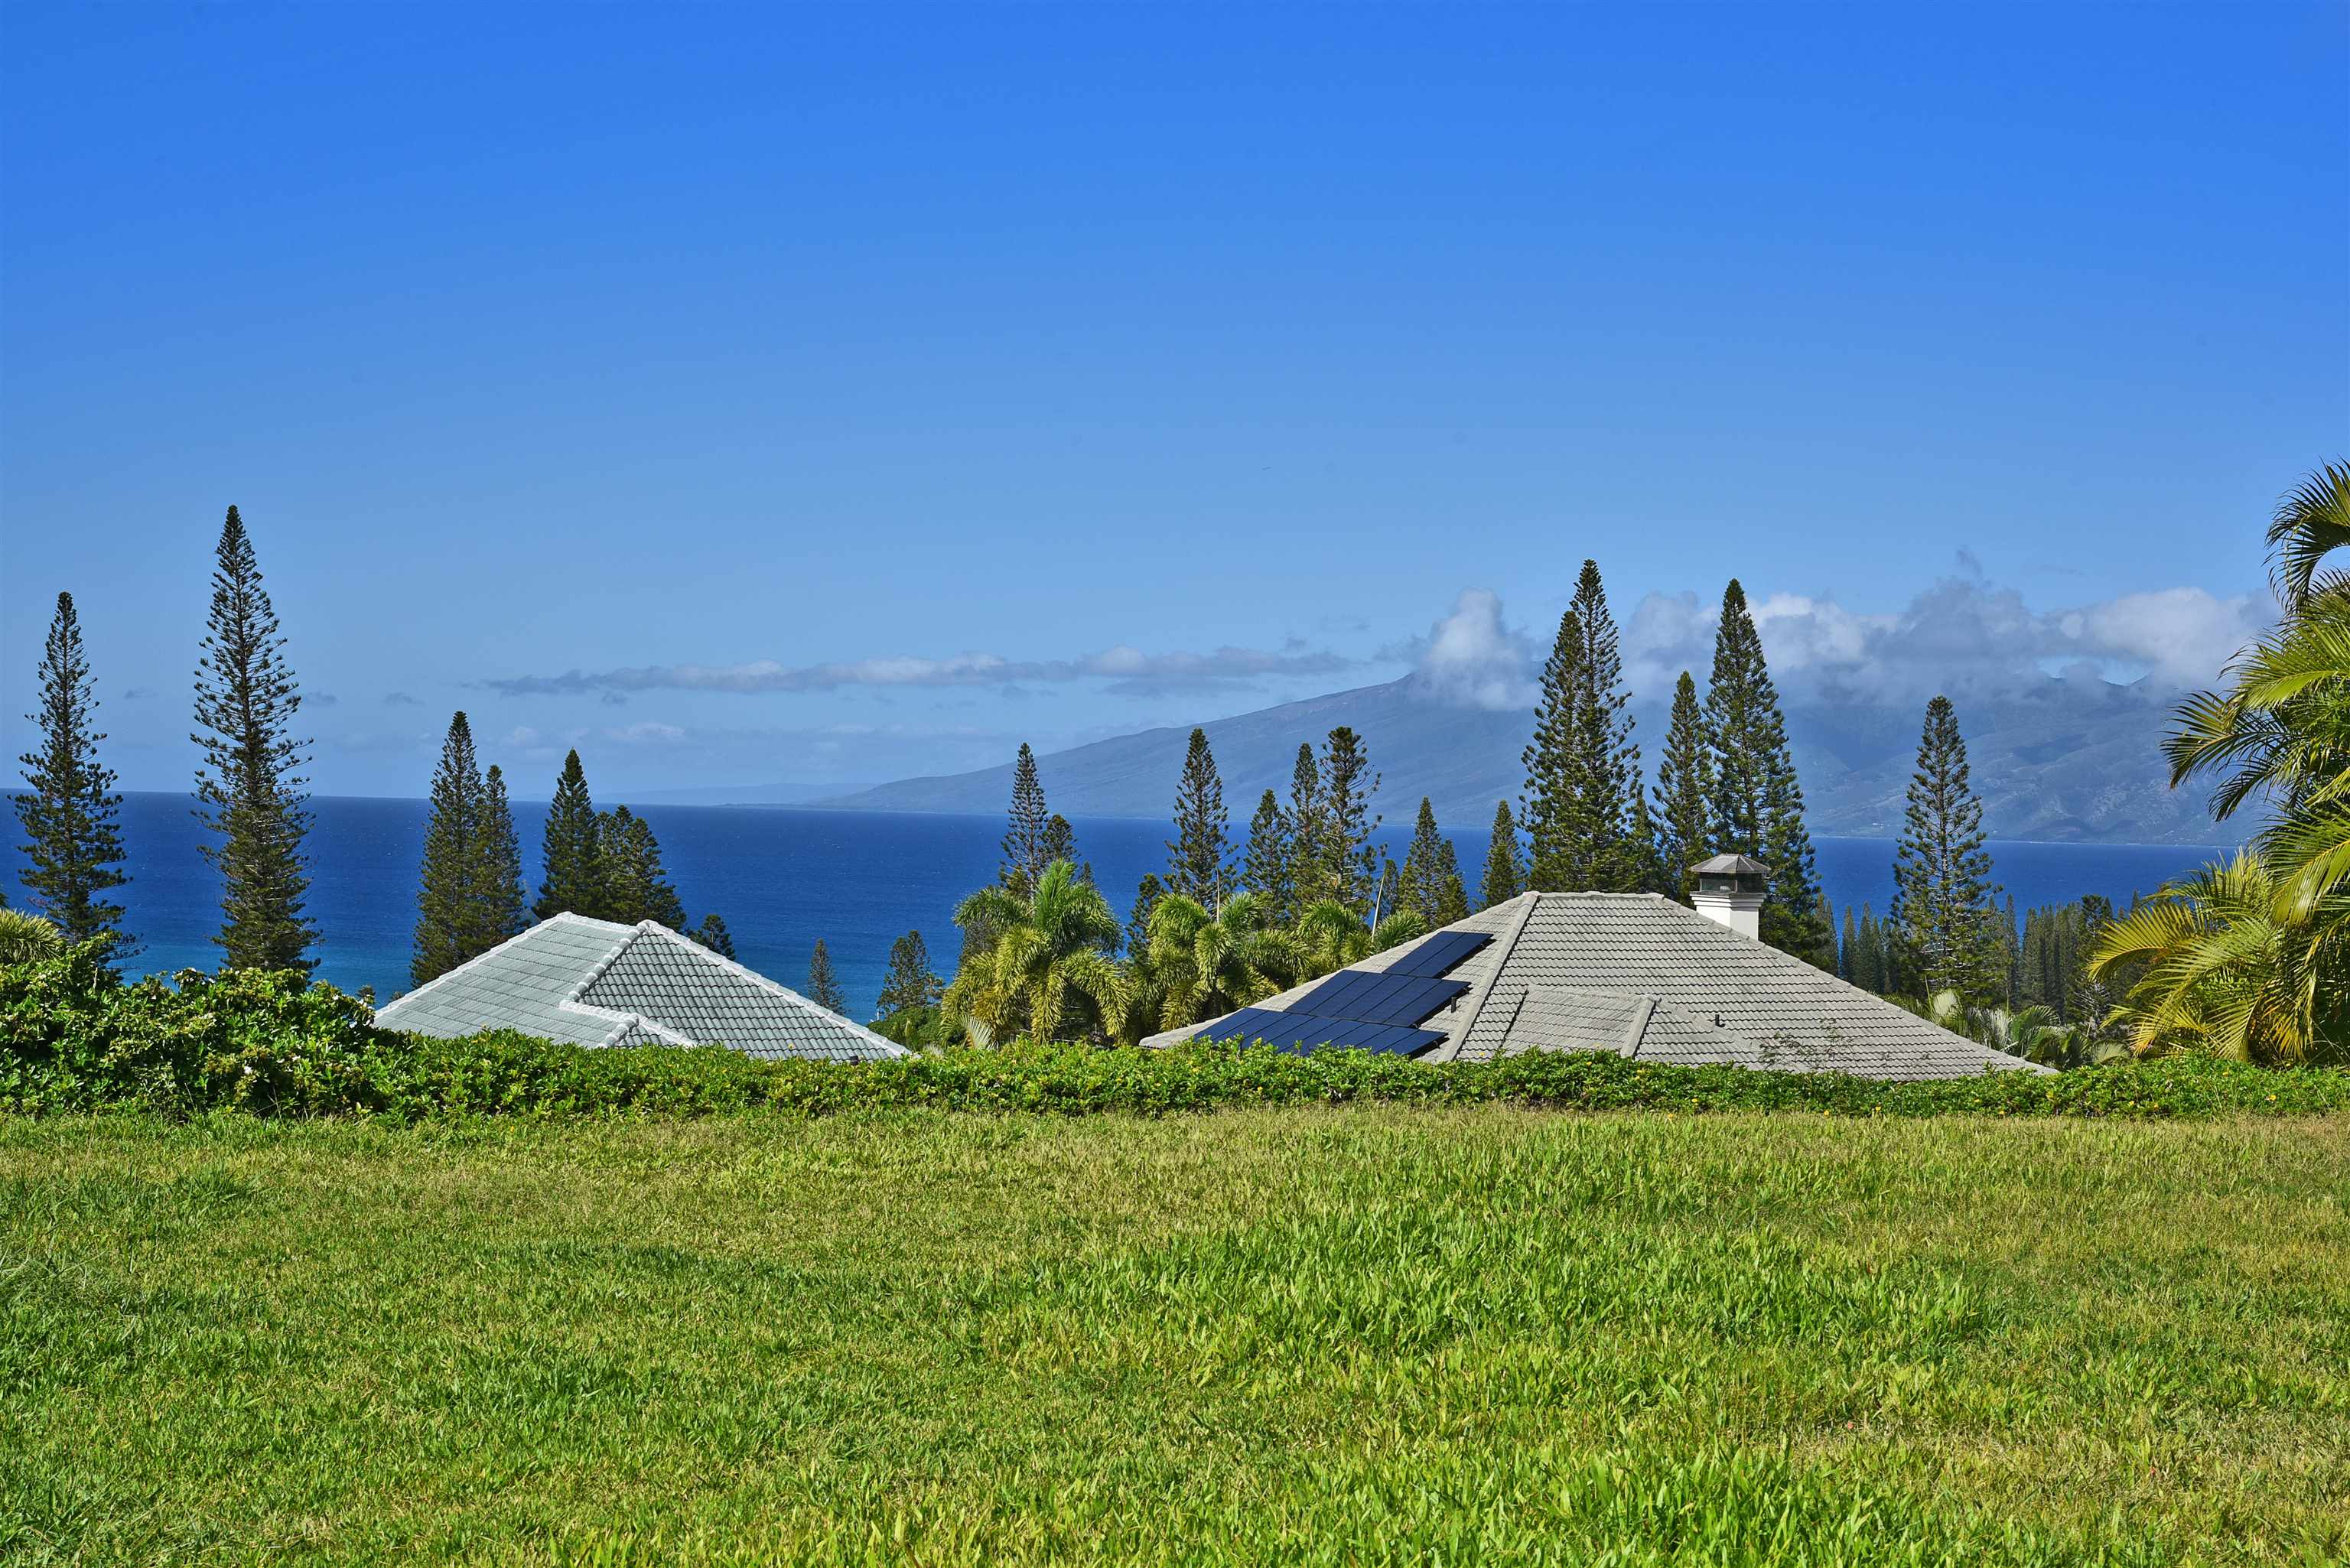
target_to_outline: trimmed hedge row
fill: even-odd
[[[814,1116],[910,1106],[992,1112],[1164,1114],[1235,1106],[1358,1102],[1445,1106],[1498,1103],[1570,1109],[1773,1110],[1849,1116],[1988,1115],[2149,1117],[2330,1113],[2350,1109],[2350,1069],[2273,1069],[2186,1057],[2052,1075],[2002,1072],[1966,1080],[1894,1085],[1834,1075],[1642,1064],[1610,1054],[1534,1054],[1490,1064],[1426,1064],[1347,1050],[1295,1054],[1203,1044],[1159,1052],[1028,1044],[858,1064],[757,1061],[723,1049],[646,1047],[598,1051],[499,1032],[454,1042],[377,1030],[364,1002],[288,975],[248,971],[120,983],[103,969],[101,950],[88,948],[48,962],[0,969],[0,1112],[47,1114],[132,1107],[175,1117],[230,1109],[267,1116],[378,1116],[406,1121],[471,1116],[712,1115],[769,1106]]]

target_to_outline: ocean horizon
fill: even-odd
[[[790,805],[626,805],[651,825],[691,922],[713,910],[724,918],[742,962],[789,987],[805,990],[813,943],[825,940],[854,1018],[869,1020],[895,939],[920,929],[942,975],[950,974],[961,945],[951,915],[962,897],[994,878],[1004,826],[1002,815],[848,811]],[[317,796],[306,846],[311,864],[310,920],[319,929],[317,979],[386,1001],[406,989],[428,802],[415,797]],[[204,836],[187,795],[161,792],[126,793],[120,817],[131,883],[117,893],[138,950],[125,968],[135,974],[216,967],[219,881],[199,850]],[[2101,893],[2119,904],[2230,850],[2210,846],[2088,844],[1991,840],[1995,876],[2021,909]],[[1164,820],[1097,816],[1073,820],[1078,849],[1122,920],[1143,874],[1165,871],[1171,825]],[[1882,914],[1892,891],[1892,838],[1815,838],[1822,883],[1837,910],[1866,902]],[[527,875],[535,889],[546,803],[519,800],[513,805]],[[1473,896],[1489,840],[1482,830],[1448,831]],[[1377,838],[1399,861],[1410,834],[1410,823],[1383,823]],[[11,903],[23,908],[20,845],[7,865]]]

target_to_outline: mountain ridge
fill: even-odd
[[[2143,687],[2050,680],[2042,690],[1960,701],[1975,784],[1991,836],[2051,842],[2215,844],[2241,838],[2246,829],[2210,819],[2199,791],[2170,791],[2158,746],[2170,707]],[[1263,789],[1286,796],[1296,747],[1346,723],[1363,734],[1382,786],[1374,806],[1390,820],[1407,819],[1425,794],[1445,824],[1467,828],[1490,823],[1496,800],[1515,801],[1523,776],[1520,756],[1532,731],[1531,711],[1457,706],[1408,677],[1201,722],[1216,754],[1235,832],[1241,832]],[[1898,833],[1922,709],[1847,698],[1788,702],[1786,722],[1814,834],[1880,837]],[[1072,816],[1155,816],[1168,814],[1191,724],[1160,726],[1039,755],[1039,769],[1052,808]],[[912,777],[803,803],[830,809],[942,812],[999,811],[1010,797],[1012,763],[961,773]],[[1665,727],[1662,704],[1632,704],[1645,773],[1650,774]]]

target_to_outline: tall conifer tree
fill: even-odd
[[[1293,851],[1289,817],[1273,789],[1265,790],[1250,822],[1242,883],[1263,902],[1268,919],[1275,925],[1287,925],[1295,915]]]
[[[826,942],[818,938],[812,950],[808,978],[807,999],[828,1011],[846,1017],[847,1002],[834,969]]]
[[[649,824],[623,805],[598,816],[598,841],[605,905],[600,918],[632,925],[648,919],[681,933],[687,919],[678,893],[668,879],[658,842]]]
[[[1129,963],[1147,960],[1149,943],[1149,920],[1166,892],[1165,885],[1155,873],[1146,873],[1139,881],[1124,935],[1125,952]]]
[[[1170,889],[1200,904],[1212,914],[1219,911],[1231,887],[1229,821],[1221,781],[1204,729],[1192,729],[1173,807],[1176,838],[1167,845],[1170,858],[1167,884]]]
[[[487,798],[466,713],[453,713],[430,791],[430,812],[423,847],[411,969],[411,984],[422,985],[487,950],[489,873],[486,855]]]
[[[1328,732],[1320,770],[1324,835],[1317,847],[1323,859],[1323,881],[1338,901],[1359,913],[1375,908],[1378,897],[1379,857],[1372,838],[1382,818],[1369,808],[1381,781],[1370,769],[1368,754],[1361,737],[1351,727],[1338,726]]]
[[[1692,903],[1695,881],[1691,867],[1714,854],[1710,805],[1713,785],[1711,745],[1692,676],[1685,670],[1677,682],[1656,784],[1654,813],[1660,853],[1670,885],[1666,890],[1685,905]]]
[[[1066,860],[1073,866],[1077,882],[1089,888],[1095,886],[1094,872],[1089,861],[1080,859],[1075,841],[1073,826],[1065,816],[1055,813],[1048,816],[1044,841],[1044,866],[1048,867],[1057,861]]]
[[[1741,584],[1733,578],[1725,590],[1704,717],[1712,749],[1712,794],[1709,810],[1713,851],[1753,856],[1771,868],[1768,893],[1760,919],[1762,940],[1826,969],[1835,965],[1834,937],[1820,915],[1820,888],[1814,847],[1804,821],[1804,804],[1777,694]]]
[[[1003,841],[999,881],[1024,899],[1034,890],[1050,859],[1047,838],[1050,816],[1033,750],[1024,741],[1015,760],[1013,795],[1008,814],[1007,831]]]
[[[943,981],[932,968],[924,939],[919,929],[910,930],[892,943],[884,981],[877,1004],[877,1018],[885,1019],[910,1009],[937,1007],[943,993]]]
[[[1837,975],[1848,983],[1860,984],[1858,965],[1860,960],[1858,929],[1854,909],[1847,903],[1843,920]]]
[[[1295,912],[1299,914],[1317,901],[1339,897],[1338,890],[1326,876],[1329,828],[1320,766],[1310,743],[1301,743],[1294,764],[1289,816],[1290,882]]]
[[[120,924],[125,909],[104,896],[130,880],[119,867],[126,860],[117,819],[122,797],[115,790],[116,774],[98,762],[97,746],[108,737],[93,729],[98,701],[71,594],[60,592],[39,664],[39,711],[26,717],[37,729],[36,749],[19,757],[26,787],[13,801],[25,837],[23,882],[33,894],[33,909],[55,925],[65,943],[78,944],[108,933],[118,938],[115,957],[124,954]]]
[[[738,957],[729,931],[722,917],[713,911],[706,913],[699,927],[690,935],[693,941],[722,957],[732,960]]]
[[[504,778],[498,764],[488,766],[484,782],[482,822],[482,872],[475,907],[480,924],[481,951],[519,934],[525,928],[525,905],[526,899],[519,846]]]
[[[1585,639],[1575,613],[1570,608],[1564,616],[1543,670],[1533,739],[1521,756],[1527,776],[1518,816],[1528,840],[1525,888],[1530,890],[1569,890],[1580,856],[1575,840],[1579,780],[1576,767],[1577,705],[1584,680],[1581,666]]]
[[[1621,892],[1645,890],[1648,870],[1643,846],[1636,842],[1633,815],[1639,794],[1639,757],[1622,677],[1619,639],[1596,561],[1585,560],[1571,607],[1582,642],[1575,660],[1578,678],[1573,724],[1573,770],[1575,782],[1568,836],[1571,885],[1590,890]]]
[[[193,741],[203,753],[195,787],[198,816],[218,839],[202,851],[222,877],[224,926],[214,940],[224,950],[224,968],[309,971],[316,963],[307,952],[317,933],[305,917],[308,880],[302,844],[310,822],[302,776],[309,742],[293,733],[301,701],[298,682],[284,657],[285,643],[248,535],[235,506],[230,506],[217,544],[211,605],[195,686]]]
[[[1996,1001],[2004,994],[2003,967],[1996,933],[1997,909],[1980,802],[1971,790],[1965,748],[1951,702],[1938,694],[1928,706],[1895,864],[1896,895],[1889,919],[1907,971],[1928,997],[1949,989],[1970,1003]]]
[[[550,805],[544,829],[541,892],[531,911],[541,921],[565,912],[603,919],[609,905],[598,816],[577,749],[568,751]]]
[[[1467,911],[1447,914],[1460,879],[1454,846],[1441,834],[1429,797],[1423,796],[1400,874],[1399,908],[1415,912],[1431,929],[1462,917]]]
[[[1523,869],[1517,829],[1507,800],[1497,803],[1480,891],[1480,909],[1488,908],[1518,896],[1523,889]]]

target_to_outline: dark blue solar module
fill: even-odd
[[[1493,940],[1485,933],[1440,932],[1421,941],[1385,972],[1348,970],[1331,975],[1286,1009],[1246,1008],[1201,1030],[1195,1038],[1215,1041],[1263,1041],[1285,1051],[1304,1051],[1324,1045],[1415,1055],[1446,1038],[1442,1032],[1416,1027],[1471,989],[1467,982],[1443,979],[1445,973]]]
[[[1422,940],[1386,972],[1392,974],[1406,974],[1430,978],[1440,977],[1494,940],[1489,934],[1471,932],[1440,932]]]
[[[1301,1053],[1326,1046],[1414,1055],[1444,1039],[1440,1032],[1292,1013],[1274,1010],[1253,1008],[1238,1012],[1200,1032],[1196,1039],[1245,1043],[1261,1040],[1284,1051]]]

